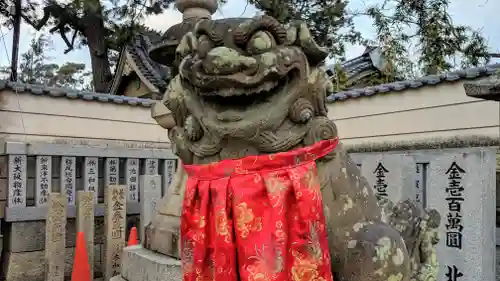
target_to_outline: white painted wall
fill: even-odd
[[[346,145],[355,145],[371,143],[379,143],[422,140],[453,137],[459,136],[463,137],[477,135],[498,138],[499,134],[500,114],[500,103],[493,101],[471,98],[466,95],[463,88],[463,81],[453,83],[443,83],[436,86],[429,86],[418,89],[412,89],[404,92],[382,93],[369,97],[364,97],[335,102],[328,105],[330,118],[334,120],[338,128],[340,137]]]
[[[46,96],[38,96],[27,93],[15,93],[11,91],[0,91],[0,138],[7,140],[26,141],[30,142],[35,141],[54,142],[62,140],[84,140],[99,142],[141,143],[153,147],[162,147],[169,146],[167,131],[161,128],[151,117],[149,108],[143,107],[93,101],[87,101],[78,99],[58,98]]]

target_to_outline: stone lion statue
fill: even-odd
[[[259,16],[251,19],[200,20],[184,34],[176,47],[172,72],[176,74],[170,83],[162,102],[172,113],[176,125],[168,130],[174,151],[185,164],[206,164],[228,159],[237,159],[245,156],[277,153],[311,145],[319,141],[338,137],[338,130],[327,114],[326,97],[333,87],[328,77],[320,68],[328,53],[316,44],[306,25],[301,22],[294,22],[286,26],[269,16]],[[334,151],[316,161],[326,221],[333,276],[335,281],[382,281],[435,280],[438,268],[436,257],[437,230],[441,220],[436,210],[421,211],[409,200],[396,203],[378,201],[372,188],[363,177],[340,143]],[[156,219],[146,230],[146,247],[153,248],[151,244],[164,243],[167,231],[175,232],[178,228],[165,225],[172,220]],[[181,190],[185,180],[179,175],[170,188]],[[168,241],[175,243],[179,235],[171,232]],[[178,257],[178,250],[173,246],[167,254]]]

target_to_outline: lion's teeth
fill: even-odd
[[[279,85],[279,81],[268,81],[265,83],[257,87],[244,89],[242,88],[222,88],[214,91],[206,92],[201,93],[201,95],[208,96],[219,96],[223,97],[236,96],[241,96],[243,95],[250,96],[254,94],[259,94],[269,92]]]

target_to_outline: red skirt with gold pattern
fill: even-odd
[[[181,256],[184,281],[332,281],[331,266],[321,192],[317,174],[316,160],[333,151],[338,143],[337,139],[321,141],[311,146],[287,152],[266,155],[250,156],[235,160],[226,160],[205,165],[184,165],[188,177],[181,219]]]

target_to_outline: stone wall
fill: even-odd
[[[100,277],[102,273],[104,254],[103,246],[106,238],[104,234],[104,193],[106,186],[119,184],[125,186],[127,200],[126,233],[124,237],[128,237],[130,229],[134,226],[140,229],[140,219],[141,207],[139,179],[145,175],[155,176],[155,184],[159,190],[158,197],[165,193],[176,167],[175,159],[167,158],[171,154],[160,152],[159,158],[141,158],[155,155],[155,151],[139,150],[117,150],[113,152],[112,148],[105,148],[98,152],[90,150],[90,155],[101,155],[105,157],[66,156],[62,155],[46,156],[41,156],[43,152],[34,150],[33,154],[25,156],[26,168],[20,172],[25,179],[22,193],[23,197],[20,204],[16,205],[17,200],[12,200],[11,196],[16,196],[12,178],[12,157],[20,154],[0,155],[0,217],[2,224],[3,243],[1,276],[9,281],[26,280],[35,281],[44,279],[45,230],[47,207],[46,202],[42,202],[45,195],[40,188],[41,178],[41,157],[49,158],[51,163],[48,173],[44,178],[50,181],[50,192],[60,192],[66,195],[68,190],[73,190],[72,197],[78,191],[90,191],[89,182],[95,181],[93,188],[96,189],[94,238],[95,252],[94,261],[95,277]],[[72,256],[76,240],[76,212],[74,197],[71,204],[68,194],[68,207],[66,229],[66,275],[71,270]],[[97,173],[98,177],[91,181],[91,175],[87,166],[89,158],[97,160]],[[61,150],[69,155],[77,155],[78,147],[70,146],[74,151]],[[74,168],[68,173],[66,159],[70,159]],[[76,180],[67,181],[68,177]],[[112,167],[111,162],[116,162]]]

